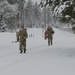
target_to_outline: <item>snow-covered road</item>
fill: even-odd
[[[75,35],[68,32],[62,31],[58,29],[54,28],[53,28],[55,32],[54,37],[53,35],[54,40],[53,38],[53,44],[52,46],[48,46],[47,44],[47,40],[44,40],[43,36],[42,35],[42,29],[33,28],[34,29],[29,29],[27,30],[29,35],[33,34],[33,37],[29,37],[27,40],[27,50],[26,54],[22,53],[21,55],[19,52],[19,43],[13,43],[11,42],[16,40],[15,33],[7,33],[9,32],[4,33],[0,33],[0,75],[75,75]]]

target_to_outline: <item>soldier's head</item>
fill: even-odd
[[[24,31],[27,31],[26,27],[25,29],[24,27]]]
[[[22,28],[24,28],[23,24],[21,27]]]
[[[48,26],[48,29],[51,29],[51,26]]]
[[[23,31],[24,31],[24,26],[22,25],[20,30]]]

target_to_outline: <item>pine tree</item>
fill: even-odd
[[[34,24],[37,28],[38,27],[41,25],[41,11],[40,13],[41,9],[39,7],[37,1],[34,6]]]
[[[26,4],[24,9],[25,11],[25,25],[29,27],[33,27],[33,16],[34,18],[33,13],[34,15],[33,8],[33,4],[31,0],[28,0]]]
[[[6,0],[11,4],[16,4],[18,1],[19,0]]]

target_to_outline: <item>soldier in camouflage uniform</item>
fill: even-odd
[[[53,27],[48,26],[47,30],[46,31],[46,36],[48,39],[48,45],[49,47],[51,43],[51,46],[53,41],[52,42],[53,38],[53,36],[54,32],[52,28]]]
[[[19,30],[17,38],[19,42],[19,48],[21,54],[24,50],[24,53],[26,53],[26,40],[28,36],[26,29],[25,29],[22,25],[20,30]]]

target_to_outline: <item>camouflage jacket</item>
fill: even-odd
[[[24,31],[19,30],[19,32],[17,32],[17,39],[19,39],[19,41],[23,42],[27,39],[28,35],[26,30],[24,28]]]
[[[47,27],[46,34],[47,38],[53,39],[52,38],[53,33],[54,35],[54,30],[52,28],[48,29]]]

